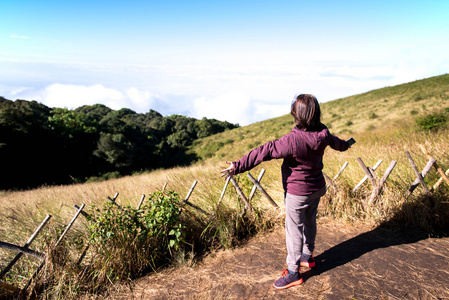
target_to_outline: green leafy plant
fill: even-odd
[[[89,234],[91,243],[95,252],[94,270],[99,273],[95,276],[101,283],[111,279],[121,280],[141,275],[146,269],[159,267],[161,263],[170,257],[184,245],[185,227],[180,222],[180,208],[179,197],[177,193],[170,191],[166,193],[158,192],[150,194],[148,202],[140,210],[129,207],[121,208],[108,201],[102,208],[91,206],[92,216],[89,228]]]
[[[437,112],[429,114],[417,118],[416,121],[417,124],[420,129],[426,131],[433,130],[437,130],[445,126],[447,122],[447,118],[446,114],[440,112]]]
[[[158,191],[149,196],[150,203],[144,207],[143,221],[144,227],[148,229],[153,238],[159,241],[163,248],[178,250],[184,242],[184,226],[179,223],[181,211],[180,205],[179,196],[176,192],[172,191],[165,193]]]
[[[374,119],[378,118],[378,115],[376,113],[372,112],[370,112],[369,117],[369,119]]]

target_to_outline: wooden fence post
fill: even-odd
[[[332,186],[330,185],[338,178],[348,165],[350,163],[346,162],[345,162],[336,175],[331,179],[326,173],[322,172],[326,182],[326,187]]]
[[[70,222],[64,231],[61,235],[57,242],[56,241],[55,246],[56,248],[61,241],[76,220],[83,209],[85,205],[86,204],[82,204],[80,208]],[[46,261],[46,258],[44,258],[42,262],[38,268],[36,270],[28,281],[26,285],[22,288],[22,291],[26,291],[26,290],[29,286],[34,278],[36,278],[36,277],[40,271],[44,266]]]
[[[263,188],[257,180],[248,172],[247,175],[249,178],[253,183],[261,192],[266,199],[275,207],[277,208],[278,206],[274,201]]]
[[[143,194],[137,207],[137,210],[139,210],[141,206],[142,205],[145,198],[145,194]]]
[[[86,255],[88,250],[90,247],[90,239],[87,244],[79,258],[77,262],[76,261],[76,265],[79,265],[82,261]],[[94,218],[89,214],[82,210],[81,213],[86,219],[86,220],[96,222],[95,218]],[[74,207],[75,210],[80,211],[80,207],[77,207],[79,206],[75,204]]]
[[[255,184],[254,185],[252,189],[248,198],[248,199],[250,202],[253,197],[257,188]],[[265,169],[262,169],[258,176],[257,181],[257,182],[261,183],[260,182],[265,172]]]
[[[90,219],[94,221],[96,220],[89,214],[83,210],[81,210],[81,214],[87,219],[89,220]],[[73,207],[75,210],[79,211],[80,209],[80,207],[79,206],[75,204]]]
[[[86,204],[82,204],[80,208],[74,216],[71,221],[68,225],[64,231],[61,235],[57,242],[56,241],[55,247],[57,247],[59,243],[60,243],[67,233],[72,226],[75,221],[78,217],[82,210],[84,209],[85,205]]]
[[[371,181],[373,188],[373,190],[367,204],[370,205],[374,200],[380,193],[383,187],[383,185],[386,181],[397,163],[396,161],[392,161],[390,165],[387,169],[380,181],[374,172],[375,171],[370,168],[368,169],[361,158],[359,157],[358,156],[357,160],[360,166],[361,166],[369,180]]]
[[[117,205],[117,208],[121,210],[124,214],[125,215],[130,219],[132,219],[132,217],[127,213],[125,209],[116,202],[117,196],[118,198],[119,193],[116,193],[112,199],[108,196],[107,199],[112,202],[116,207]]]
[[[359,156],[357,159],[357,160],[360,166],[361,166],[367,177],[369,179],[373,186],[374,188],[376,185],[375,178],[373,176],[373,172],[370,172],[366,166],[363,161]]]
[[[441,176],[441,178],[445,180],[448,185],[449,185],[449,179],[446,175],[444,171],[440,168],[436,162],[435,160],[434,166],[437,171]],[[419,145],[421,149],[425,156],[426,155],[430,160],[432,157],[428,152],[424,146],[424,145],[419,144],[421,145]],[[438,185],[437,188],[439,185],[438,183]]]
[[[234,186],[241,199],[244,201],[245,205],[245,210],[248,210],[252,211],[253,210],[252,207],[248,201],[240,187],[238,185],[233,176],[229,176],[231,182]]]
[[[111,198],[108,196],[107,195],[107,199],[115,205],[119,207],[121,210],[122,208],[122,207],[116,203],[116,200],[119,194],[120,193],[116,193],[113,198]]]
[[[425,177],[428,173],[432,167],[436,160],[432,158],[431,158],[426,165],[423,170],[421,174],[422,178],[426,178]],[[419,178],[416,178],[414,182],[412,184],[407,191],[406,196],[407,197],[411,195],[416,188],[420,183],[420,182]]]
[[[0,248],[3,248],[15,251],[21,253],[29,255],[35,257],[39,258],[43,258],[45,256],[44,254],[37,251],[32,250],[27,247],[23,247],[9,243],[0,241]]]
[[[219,199],[217,205],[218,207],[220,203],[223,198],[225,193],[230,180],[230,177],[227,177],[226,180],[225,184]]]
[[[110,202],[115,202],[115,201],[119,195],[119,193],[116,193],[112,199],[108,196],[108,198],[107,196],[108,200],[112,201]]]
[[[329,187],[331,185],[332,181],[332,180],[326,173],[322,172],[326,182],[326,187]]]
[[[360,186],[368,179],[368,177],[366,174],[361,181],[356,185],[352,191],[354,194]],[[380,165],[383,162],[381,158],[373,167],[372,170],[375,171]]]
[[[197,182],[195,179],[192,186],[188,192],[188,193],[185,199],[184,198],[184,203],[207,215],[208,216],[210,216],[210,214],[201,208],[188,201],[188,200],[193,192],[194,189],[197,183]]]
[[[194,181],[186,196],[186,198],[184,200],[185,204],[187,202],[191,195],[197,183],[197,182],[195,179]]]
[[[330,187],[334,181],[338,178],[348,165],[350,163],[346,162],[343,165],[334,177],[331,179],[326,173],[322,172],[326,182],[326,187]]]
[[[443,181],[444,179],[442,176],[433,187],[434,190],[436,190]],[[446,176],[449,176],[449,168],[445,173]]]
[[[374,194],[373,192],[368,203],[369,205],[372,204],[372,203],[377,195],[379,195],[382,190],[384,184],[393,170],[397,163],[396,161],[392,161],[378,184],[377,189],[376,189],[372,192],[376,191],[375,192]]]
[[[345,162],[339,171],[334,177],[333,180],[336,180],[339,176],[344,170],[348,165],[350,163],[346,162]]]
[[[405,151],[406,154],[415,173],[416,174],[419,181],[423,187],[427,195],[430,195],[430,192],[422,177],[420,172],[418,171],[417,167],[412,158],[409,152],[407,151]]]
[[[51,217],[51,215],[47,215],[32,235],[28,240],[23,247],[24,248],[28,248],[37,236],[40,231],[44,227]],[[23,253],[19,251],[10,263],[4,268],[0,274],[0,281],[18,260],[22,257]]]

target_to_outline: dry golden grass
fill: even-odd
[[[447,187],[443,185],[440,194],[434,197],[438,207],[430,209],[421,186],[417,188],[411,198],[404,197],[406,190],[416,177],[405,154],[405,150],[410,151],[420,171],[428,161],[417,145],[423,144],[443,168],[449,169],[449,163],[447,131],[441,131],[433,134],[414,132],[404,134],[392,132],[388,134],[356,135],[357,144],[347,152],[338,152],[328,149],[325,154],[324,161],[325,165],[324,172],[332,178],[346,161],[350,164],[329,189],[320,206],[319,216],[324,217],[329,216],[351,223],[379,224],[394,217],[398,218],[397,222],[423,228],[429,227],[448,218],[448,204],[441,203],[447,200]],[[163,170],[101,182],[65,186],[45,187],[29,191],[2,193],[0,201],[0,224],[1,240],[22,245],[46,215],[50,213],[53,217],[47,234],[57,236],[69,222],[75,213],[74,204],[102,204],[119,192],[117,201],[120,205],[136,207],[142,195],[159,190],[167,183],[166,189],[177,191],[183,200],[192,185],[194,180],[198,181],[189,201],[209,212],[214,212],[225,182],[218,172],[226,166],[223,161],[211,160],[194,166]],[[380,178],[392,160],[398,161],[397,165],[387,181],[382,194],[377,198],[372,206],[367,207],[363,204],[370,195],[372,186],[367,180],[357,193],[352,193],[352,189],[365,174],[355,159],[360,156],[367,166],[372,166],[381,158],[383,162],[376,172]],[[280,177],[280,161],[269,161],[250,171],[256,178],[262,168],[267,169],[261,183],[278,205],[283,206],[283,192]],[[257,208],[265,211],[263,222],[273,224],[282,224],[282,216],[257,192],[253,203]],[[14,283],[22,286],[39,263],[34,259],[25,258],[12,273],[21,275],[24,280]],[[243,207],[230,183],[221,205],[222,209],[238,211]],[[81,217],[76,223],[67,239],[72,239],[86,228],[86,221]],[[252,185],[243,173],[236,178],[248,196]],[[426,180],[430,187],[440,176],[432,169]],[[68,253],[75,261],[81,250],[70,246]],[[13,253],[1,250],[1,261],[6,262],[12,258]],[[35,244],[40,246],[35,250],[43,250],[45,236],[41,236]],[[69,273],[61,272],[60,284],[67,284],[65,277],[70,278]],[[202,214],[190,208],[191,212],[199,218],[206,218]],[[222,228],[220,234],[230,235],[226,228]],[[66,288],[56,284],[55,291]],[[180,266],[185,262],[186,258],[179,258]],[[79,294],[76,288],[72,287],[74,296]],[[440,215],[440,220],[435,219],[436,214]],[[261,225],[260,229],[272,227]]]
[[[45,230],[41,233],[31,248],[41,251],[51,253],[49,261],[41,275],[45,277],[46,285],[50,286],[47,290],[48,295],[76,296],[82,287],[89,289],[84,283],[78,281],[87,276],[77,265],[67,269],[67,262],[75,264],[85,246],[78,246],[72,242],[82,240],[87,243],[86,232],[87,222],[81,215],[64,239],[64,248],[53,249],[53,244],[76,213],[72,205],[86,203],[86,208],[92,204],[102,205],[107,202],[107,198],[119,193],[117,202],[122,206],[136,207],[142,196],[163,188],[176,191],[183,200],[192,186],[194,180],[198,181],[189,201],[210,213],[222,212],[224,219],[207,226],[218,226],[217,232],[209,234],[217,235],[223,246],[228,247],[232,246],[234,237],[240,229],[231,223],[234,218],[238,221],[237,213],[241,210],[242,206],[233,187],[229,185],[218,209],[217,204],[225,183],[224,179],[220,177],[220,170],[225,166],[211,163],[165,170],[101,182],[65,186],[43,187],[36,190],[2,193],[0,204],[0,216],[1,240],[20,245],[24,243],[48,213],[53,216]],[[7,278],[20,287],[24,286],[40,262],[36,259],[25,257],[8,273]],[[250,222],[261,228],[268,227],[279,221],[275,210],[269,210],[261,217]],[[189,223],[198,219],[206,225],[209,221],[208,217],[188,206],[190,213],[183,216]],[[253,205],[257,211],[263,211],[272,206],[266,201],[261,201],[259,194],[253,200]],[[5,263],[2,268],[11,260],[15,253],[0,249],[0,260]],[[249,180],[242,177],[239,181],[247,196],[250,189]],[[60,264],[52,260],[60,256],[62,249],[65,260]],[[177,259],[184,264],[189,253]],[[89,252],[85,261],[92,261]],[[80,278],[74,277],[74,273],[78,273]],[[73,289],[72,295],[66,288]],[[191,215],[197,216],[191,220]],[[226,227],[230,221],[231,227]],[[40,286],[33,286],[34,290]],[[232,210],[236,212],[234,217]]]
[[[345,162],[350,164],[330,187],[320,206],[319,215],[353,223],[361,222],[374,225],[393,220],[399,223],[432,230],[434,226],[447,226],[449,222],[448,186],[444,185],[430,197],[426,196],[420,185],[411,197],[405,197],[405,192],[416,177],[404,152],[409,150],[420,172],[428,160],[422,153],[418,145],[422,143],[445,171],[449,168],[449,148],[448,129],[435,132],[418,132],[408,110],[415,110],[419,113],[448,106],[449,93],[447,85],[438,85],[432,90],[422,92],[421,82],[410,84],[337,100],[322,105],[323,121],[330,126],[330,131],[346,139],[353,135],[357,142],[349,151],[339,152],[327,149],[324,158],[324,171],[330,178],[334,177]],[[0,240],[23,245],[47,214],[53,215],[50,224],[34,243],[33,249],[44,252],[70,221],[75,213],[74,204],[101,205],[118,193],[117,203],[124,206],[136,207],[143,194],[148,194],[163,189],[176,191],[183,200],[196,179],[197,183],[189,201],[210,213],[223,212],[222,219],[214,224],[224,247],[232,246],[231,236],[235,233],[242,205],[231,183],[218,208],[217,204],[225,182],[220,176],[220,170],[226,167],[225,161],[237,159],[252,149],[266,142],[280,137],[290,131],[293,124],[291,115],[268,120],[199,140],[191,151],[202,157],[204,161],[191,166],[162,170],[100,182],[62,186],[43,187],[34,190],[0,193]],[[381,178],[392,160],[398,162],[386,183],[381,193],[369,207],[365,201],[371,195],[372,186],[368,180],[355,194],[351,190],[365,175],[356,160],[357,156],[361,158],[367,166],[373,166],[380,158],[384,161],[375,173]],[[282,222],[282,216],[257,191],[252,203],[256,212],[248,224],[255,232],[264,230]],[[256,178],[263,167],[266,171],[261,184],[282,209],[283,193],[280,170],[281,161],[270,161],[262,164],[250,172]],[[12,272],[14,279],[23,278],[18,284],[22,285],[39,262],[26,258]],[[67,241],[73,241],[86,232],[86,221],[81,216],[67,237]],[[243,173],[236,178],[247,196],[253,185]],[[59,285],[55,284],[53,289],[63,289],[73,273],[60,271]],[[3,266],[16,254],[0,249],[0,260]],[[193,215],[206,225],[211,220],[206,216],[192,208],[187,207]],[[425,180],[430,187],[438,180],[439,176],[433,168]],[[74,258],[79,257],[81,249],[69,244],[66,255]],[[71,296],[79,296],[81,283],[76,283],[68,289],[74,289]],[[427,81],[427,86],[438,80],[447,80],[449,75]],[[192,259],[185,259],[188,255],[178,260],[192,264]],[[411,102],[406,100],[414,95]]]
[[[72,205],[85,203],[87,206],[93,203],[101,204],[107,201],[107,197],[113,197],[115,193],[119,193],[117,201],[120,205],[137,206],[141,196],[161,189],[167,183],[166,189],[177,191],[183,199],[186,196],[194,181],[199,181],[189,201],[198,205],[208,211],[213,211],[223,189],[224,181],[220,176],[220,170],[226,167],[223,161],[211,161],[193,166],[164,170],[100,182],[63,186],[43,187],[35,190],[15,192],[3,192],[0,196],[0,235],[2,239],[21,244],[40,223],[47,214],[53,215],[52,222],[62,225],[68,224],[75,212]],[[380,178],[392,160],[399,162],[387,181],[384,194],[399,188],[398,194],[402,197],[402,193],[416,177],[405,154],[405,149],[410,152],[420,170],[424,167],[428,160],[419,149],[418,144],[423,144],[443,168],[449,168],[449,164],[447,131],[431,134],[415,132],[389,134],[368,134],[355,136],[358,143],[346,152],[339,152],[327,149],[324,159],[325,166],[324,172],[332,178],[346,161],[350,163],[338,180],[348,187],[354,187],[364,175],[355,158],[361,157],[367,166],[372,166],[381,158],[383,162],[376,172]],[[278,204],[282,204],[283,193],[280,178],[280,161],[271,161],[257,167],[251,172],[256,178],[262,168],[267,170],[262,181],[264,187]],[[223,205],[236,207],[238,202],[234,194],[230,192],[233,188],[230,183],[226,196],[222,201]],[[372,188],[368,180],[363,186],[359,195],[363,197]],[[433,184],[440,176],[432,170],[426,180]],[[238,175],[248,188],[252,186],[245,175]],[[261,201],[261,206],[270,207],[267,201]],[[422,188],[418,186],[417,193]]]

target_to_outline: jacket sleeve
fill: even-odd
[[[349,143],[346,141],[335,136],[331,134],[330,133],[330,138],[329,145],[332,149],[340,151],[346,151],[349,147]]]
[[[288,134],[277,140],[271,141],[259,147],[254,149],[240,159],[233,162],[235,169],[235,174],[243,173],[244,172],[250,170],[260,164],[261,162],[266,161],[273,159],[284,158],[292,154],[292,149],[290,141],[292,137]]]

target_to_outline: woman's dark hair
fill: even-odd
[[[319,104],[317,100],[313,95],[307,94],[301,94],[292,102],[291,109],[291,114],[294,118],[295,122],[297,128],[306,131],[314,131],[319,130],[321,123],[320,119],[321,115],[320,108]]]

